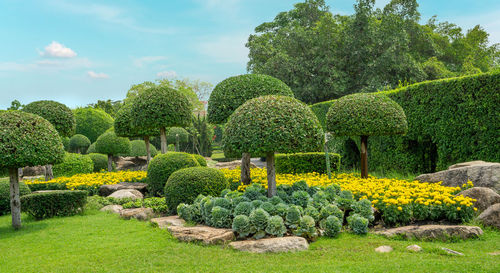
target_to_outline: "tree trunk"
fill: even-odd
[[[12,220],[12,226],[16,229],[22,228],[21,227],[21,205],[20,201],[19,182],[18,170],[14,168],[10,168],[9,170],[10,182],[10,201]]]
[[[179,136],[180,135],[176,134],[176,140],[175,151],[178,152],[180,151],[179,146]]]
[[[274,153],[268,153],[266,157],[267,170],[268,190],[268,196],[269,198],[275,196],[277,192],[276,182],[275,165],[275,158]]]
[[[328,148],[327,141],[327,133],[325,133],[325,142],[324,146],[326,161],[326,167],[328,178],[331,179],[331,175],[330,160]]]
[[[52,165],[50,164],[46,165],[45,166],[45,181],[48,181],[54,179],[54,177],[52,169]]]
[[[112,170],[113,156],[110,154],[108,154],[108,172],[112,172]]]
[[[144,138],[146,149],[147,162],[147,166],[146,167],[150,166],[149,165],[149,163],[151,159],[150,147],[149,136],[144,136]]]
[[[77,153],[80,154],[80,148],[78,146],[77,151]]]
[[[368,178],[368,168],[367,149],[367,142],[368,136],[361,136],[361,149],[360,153],[361,159],[361,178]]]
[[[167,145],[166,136],[165,127],[161,127],[160,129],[161,145],[161,153],[163,154],[167,153]]]
[[[244,185],[249,185],[251,182],[251,176],[250,165],[251,157],[250,153],[244,153],[242,154],[241,167],[241,173],[240,177],[241,181]]]

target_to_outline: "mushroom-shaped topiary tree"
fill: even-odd
[[[20,219],[21,207],[19,193],[19,177],[17,169],[26,166],[34,166],[50,164],[61,162],[64,156],[64,148],[61,139],[56,130],[50,122],[34,114],[17,111],[0,111],[0,169],[8,169],[10,178],[10,201],[13,227],[17,229],[21,227],[21,217]]]
[[[80,134],[76,134],[70,138],[69,143],[69,149],[71,152],[84,153],[86,152],[91,143],[89,139],[85,136]]]
[[[230,115],[240,106],[247,101],[251,99],[266,95],[278,95],[294,97],[292,90],[286,84],[280,80],[271,76],[259,74],[246,74],[227,78],[219,83],[214,89],[211,94],[208,103],[208,121],[213,124],[217,124],[221,125],[227,122]],[[251,156],[248,152],[236,157],[242,157],[241,170],[241,181],[245,184],[250,184],[250,160]]]
[[[260,156],[265,155],[267,164],[268,196],[271,197],[276,194],[276,186],[274,162],[274,153],[278,152],[282,153],[305,152],[320,151],[323,146],[323,130],[317,118],[310,108],[303,103],[293,98],[285,96],[264,96],[249,100],[237,109],[230,117],[225,127],[223,138],[223,148],[225,153],[232,154],[250,153]]]
[[[189,125],[191,121],[191,110],[192,106],[185,95],[174,89],[167,87],[152,87],[141,92],[133,102],[131,112],[134,118],[134,126],[139,126],[145,129],[160,129],[161,145],[161,151],[164,155],[167,151],[166,131],[165,128],[172,127],[184,127]]]
[[[180,148],[179,144],[182,143],[187,143],[189,140],[189,134],[184,128],[178,127],[172,127],[168,129],[167,139],[167,143],[175,143],[175,151],[179,152]]]
[[[27,105],[23,107],[23,111],[34,114],[40,116],[50,122],[54,127],[57,131],[61,137],[69,137],[74,134],[76,122],[73,113],[70,108],[63,104],[58,102],[47,100],[38,101],[32,102]],[[46,167],[45,179],[49,180],[53,178],[52,167],[49,163]]]
[[[108,114],[101,109],[87,108],[78,108],[73,111],[76,121],[76,133],[84,135],[89,138],[92,143],[95,142],[100,135],[113,126],[113,118]]]
[[[112,163],[113,165],[112,156],[120,154],[126,154],[130,152],[130,142],[128,138],[118,137],[113,130],[109,130],[97,138],[95,146],[97,153],[108,154],[108,171],[111,172],[113,168]]]
[[[336,136],[361,136],[361,178],[368,178],[367,145],[368,136],[377,136],[386,135],[405,134],[408,129],[406,117],[404,112],[401,106],[387,96],[380,94],[359,93],[345,96],[333,102],[327,114],[327,130]]]

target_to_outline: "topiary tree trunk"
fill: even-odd
[[[175,151],[178,152],[180,151],[179,144],[179,136],[180,135],[176,134],[176,138]]]
[[[240,176],[241,182],[245,185],[249,185],[251,182],[250,164],[251,160],[251,154],[249,153],[242,153],[241,168],[241,172]]]
[[[48,181],[54,179],[54,177],[52,169],[52,165],[50,164],[46,165],[45,166],[45,181]]]
[[[368,178],[368,170],[367,143],[368,136],[361,136],[361,147],[360,151],[361,163],[361,178]]]
[[[276,182],[275,163],[275,157],[274,152],[272,153],[268,153],[266,156],[267,173],[268,187],[268,196],[269,198],[275,196],[277,192]]]
[[[9,170],[10,184],[10,201],[12,220],[12,224],[15,229],[17,229],[21,228],[21,207],[20,198],[19,183],[19,179],[18,170],[14,168],[10,168]]]
[[[147,164],[146,168],[147,166],[148,168],[151,158],[150,147],[149,136],[144,136],[144,140],[146,148]]]
[[[161,146],[161,153],[163,154],[167,153],[167,143],[166,136],[165,127],[161,127],[160,130]]]
[[[112,156],[112,154],[108,154],[108,172],[112,172],[113,154]]]

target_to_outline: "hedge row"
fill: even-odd
[[[321,152],[313,152],[309,153],[281,154],[277,154],[275,157],[275,165],[277,173],[304,173],[315,172],[323,174],[327,172],[326,169],[326,158],[325,153]],[[329,153],[330,161],[330,166],[332,171],[337,170],[340,166],[340,158],[341,158],[339,154]]]
[[[69,216],[74,215],[83,211],[83,208],[86,202],[87,195],[87,191],[73,190],[75,191],[64,190],[56,191],[36,193],[25,195],[21,197],[21,204],[22,210],[37,219],[42,219],[57,216]]]

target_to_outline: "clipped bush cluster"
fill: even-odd
[[[309,173],[314,172],[324,174],[322,173],[327,173],[326,166],[326,158],[324,152],[311,152],[309,153],[279,154],[275,155],[275,165],[277,173]],[[338,170],[340,166],[340,155],[333,153],[329,153],[330,161],[330,166],[331,170]]]
[[[41,116],[42,117],[50,122],[58,132],[61,137],[69,137],[74,133],[75,129],[75,118],[72,111],[65,105],[61,103],[53,101],[45,100],[37,101],[30,103],[23,107],[23,111]]]
[[[76,133],[79,134],[85,135],[92,143],[95,142],[100,135],[113,126],[113,118],[108,114],[102,110],[93,108],[78,108],[73,111],[76,121]]]
[[[93,163],[93,172],[99,172],[107,169],[108,160],[107,155],[102,154],[98,153],[89,153],[88,155],[92,161]],[[115,168],[115,164],[113,162],[113,168]]]
[[[41,219],[50,218],[56,216],[71,216],[83,212],[87,196],[87,192],[78,190],[71,191],[67,190],[63,190],[61,191],[57,191],[38,193],[29,194],[21,197],[22,210],[37,219]]]
[[[146,145],[144,140],[132,140],[134,141],[130,141],[130,153],[126,154],[123,155],[127,156],[131,156],[135,157],[140,156],[145,156],[147,155],[146,150]],[[152,157],[156,156],[158,152],[154,146],[155,145],[150,145],[150,151],[151,157]]]
[[[0,182],[0,216],[5,214],[9,214],[10,212],[10,185],[9,181],[5,181],[3,180],[1,181]],[[20,196],[26,195],[31,193],[31,191],[29,187],[24,183],[23,182],[19,182],[19,188]]]
[[[207,166],[207,162],[205,158],[201,155],[197,154],[193,154],[193,155],[196,160],[200,165],[200,166],[205,167]]]
[[[90,173],[94,171],[94,164],[91,156],[72,153],[65,153],[65,155],[62,162],[53,166],[53,172],[56,177],[60,176],[64,176],[69,177],[77,174],[81,174]]]
[[[68,147],[71,152],[85,153],[91,144],[90,140],[85,136],[80,134],[74,134],[69,140]]]

